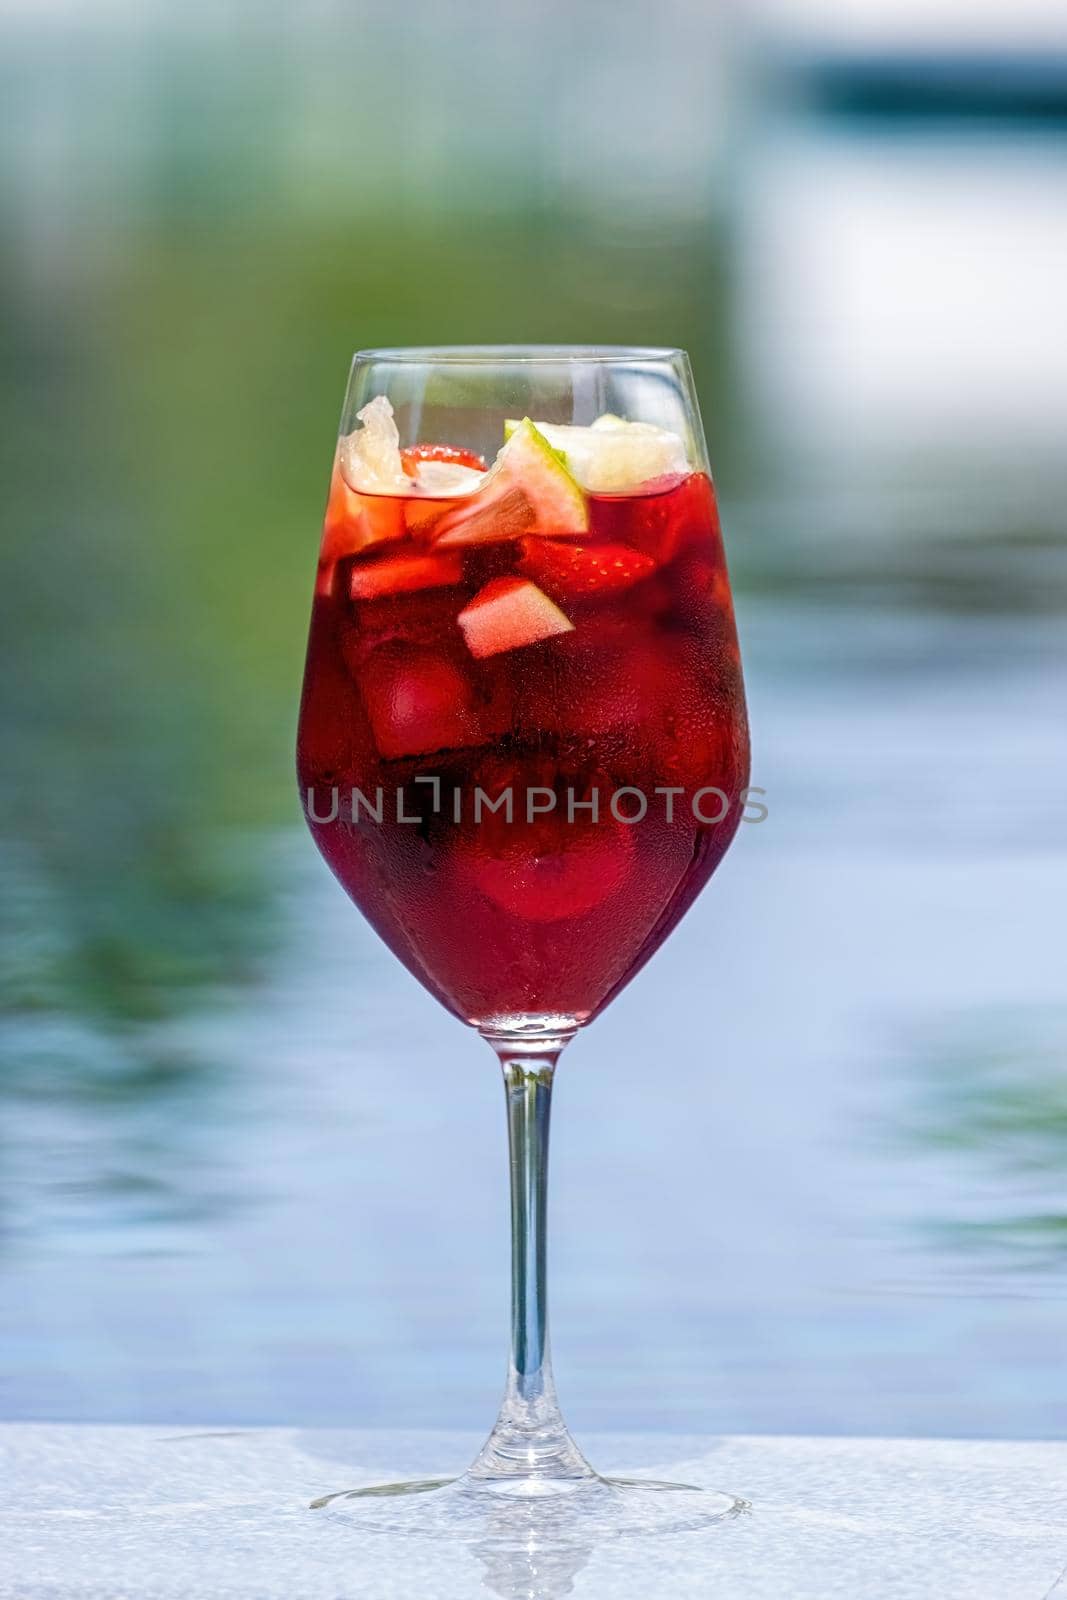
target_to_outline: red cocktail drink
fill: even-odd
[[[416,446],[399,454],[384,476],[372,453],[383,417],[374,413],[339,449],[325,524],[300,720],[298,767],[303,802],[317,845],[338,879],[397,956],[453,1013],[482,1026],[517,1016],[558,1016],[582,1022],[594,1015],[659,946],[720,861],[739,823],[748,773],[748,743],[737,642],[712,484],[674,452],[648,462],[669,467],[619,493],[584,488],[569,467],[573,456],[611,446],[623,460],[644,435],[597,440],[569,439],[598,430],[515,426],[492,472],[462,448]],[[587,480],[612,473],[585,460]],[[567,434],[562,457],[549,441]]]
[[[481,1452],[460,1478],[360,1487],[315,1502],[348,1509],[369,1528],[497,1547],[504,1533],[534,1540],[543,1513],[547,1544],[593,1548],[602,1538],[703,1526],[740,1509],[733,1496],[693,1484],[602,1477],[585,1459],[560,1416],[548,1355],[545,1240],[548,1132],[552,1085],[560,1052],[659,947],[720,861],[741,820],[748,777],[748,739],[739,657],[718,519],[687,357],[680,350],[508,347],[361,351],[352,366],[321,546],[297,746],[302,802],[317,845],[342,885],[407,968],[454,1014],[475,1026],[501,1062],[507,1104],[512,1245],[510,1354],[503,1406]]]

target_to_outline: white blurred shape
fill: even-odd
[[[761,420],[806,454],[926,452],[988,444],[999,452],[1060,450],[1067,402],[1067,345],[1062,290],[1067,277],[1067,147],[1048,142],[932,137],[863,138],[786,126],[764,146],[748,171],[740,234],[739,325],[748,380]]]
[[[936,49],[960,52],[997,49],[1025,50],[1067,46],[1067,7],[1059,0],[972,0],[964,6],[959,0],[852,0],[831,4],[824,0],[755,0],[754,18],[764,32],[778,35],[784,41],[815,49],[886,50]]]

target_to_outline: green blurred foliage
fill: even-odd
[[[1067,1254],[1067,1082],[1063,1074],[1065,1019],[1063,1012],[1035,1010],[1023,1013],[987,1010],[961,1020],[955,1029],[943,1025],[909,1051],[915,1095],[903,1133],[905,1145],[913,1155],[925,1152],[960,1175],[962,1189],[973,1195],[967,1215],[932,1217],[923,1230],[937,1246],[959,1257],[1017,1272],[1061,1266]]]
[[[353,349],[374,344],[456,342],[658,342],[688,346],[718,412],[728,388],[721,255],[707,226],[615,230],[561,214],[524,210],[471,217],[352,215],[326,227],[264,210],[229,221],[174,205],[111,238],[87,237],[83,257],[44,298],[10,282],[7,297],[15,310],[0,396],[12,526],[4,547],[0,602],[10,661],[2,808],[0,963],[5,1009],[17,1018],[67,1011],[110,1028],[148,1025],[255,973],[271,941],[273,885],[248,833],[296,818],[292,744],[319,523],[348,362]],[[17,1058],[25,1035],[7,1035]]]
[[[319,525],[349,359],[355,349],[372,345],[465,342],[659,342],[693,344],[699,371],[724,375],[722,340],[716,329],[718,257],[703,227],[686,236],[592,231],[573,219],[519,213],[473,224],[470,219],[364,217],[332,232],[246,223],[230,232],[161,231],[137,247],[116,290],[110,395],[126,412],[120,430],[129,441],[142,505],[148,505],[166,583],[217,684],[229,718],[223,819],[245,823],[289,816],[289,753]]]

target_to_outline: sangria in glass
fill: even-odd
[[[353,362],[333,466],[317,574],[298,737],[298,776],[307,823],[333,874],[393,952],[447,1009],[482,1035],[503,1066],[510,1149],[512,1236],[511,1352],[502,1411],[481,1453],[461,1477],[347,1492],[345,1508],[393,1526],[399,1496],[418,1495],[422,1523],[452,1527],[512,1499],[555,1499],[569,1518],[615,1530],[726,1514],[733,1497],[690,1486],[602,1478],[586,1461],[562,1422],[549,1365],[545,1301],[545,1210],[549,1104],[558,1055],[653,955],[714,871],[738,828],[748,779],[748,737],[739,652],[718,516],[688,360],[681,350],[561,347],[365,350]]]

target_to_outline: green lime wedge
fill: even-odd
[[[435,527],[435,544],[448,545],[509,539],[527,535],[564,536],[587,532],[588,512],[585,496],[560,453],[528,418],[516,423],[479,490]]]
[[[559,452],[573,478],[587,491],[605,493],[631,493],[653,479],[691,470],[685,445],[679,435],[651,424],[627,421],[611,414],[604,414],[588,427],[540,422],[533,425],[550,446]],[[505,438],[512,439],[521,425],[510,419],[504,423]]]

